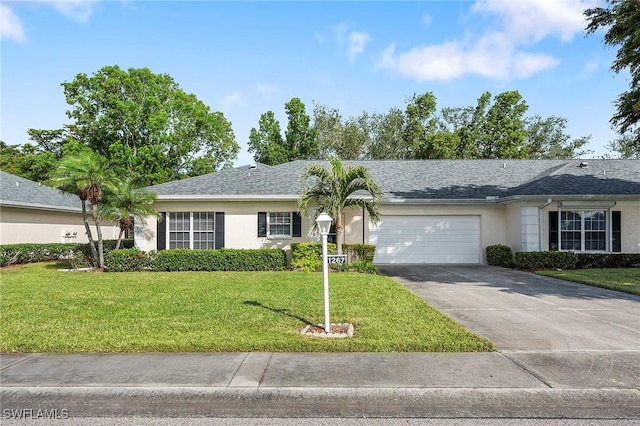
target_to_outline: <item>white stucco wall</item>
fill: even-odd
[[[247,249],[268,248],[279,248],[289,250],[291,243],[308,241],[317,239],[310,231],[310,219],[302,216],[302,237],[286,239],[274,239],[257,236],[258,230],[257,218],[258,212],[297,212],[296,202],[240,202],[190,201],[188,202],[158,202],[156,208],[160,212],[225,212],[225,248],[243,248]],[[157,249],[157,222],[155,218],[148,218],[146,230],[136,230],[136,246],[143,250],[149,251]]]
[[[621,248],[623,253],[640,253],[640,202],[632,201],[619,201],[610,209],[613,211],[621,211],[621,232],[622,246]],[[557,202],[555,202],[543,210],[543,233],[542,231],[543,243],[542,247],[544,251],[549,249],[549,211],[557,211],[558,207]]]
[[[35,243],[72,243],[77,242],[84,243],[88,241],[82,219],[81,213],[65,212],[7,207],[0,207],[0,244]],[[117,226],[111,224],[101,226],[104,239],[113,239],[117,238],[119,230]],[[93,237],[97,239],[96,227],[92,225],[91,229]],[[71,234],[66,238],[67,232]]]
[[[381,205],[380,215],[479,215],[481,219],[481,250],[483,258],[486,247],[495,244],[507,244],[515,251],[533,249],[540,233],[536,217],[542,203],[532,204],[523,203],[509,205],[495,204],[481,205],[445,205],[396,203]],[[257,212],[292,212],[297,210],[295,202],[275,201],[270,202],[258,201],[226,202],[200,201],[164,202],[157,203],[157,209],[162,212],[209,211],[225,213],[225,248],[281,248],[288,250],[292,242],[316,241],[320,239],[311,233],[311,224],[309,218],[302,217],[302,237],[281,240],[257,237]],[[640,202],[618,202],[613,209],[622,211],[622,252],[633,253],[640,253]],[[345,243],[369,243],[368,215],[365,215],[366,226],[363,227],[362,210],[346,210],[344,216]],[[148,225],[144,230],[136,229],[136,245],[143,250],[156,250],[156,218],[148,218]],[[548,250],[548,211],[557,209],[557,202],[544,208],[542,214],[542,250]],[[529,244],[524,248],[525,236]]]

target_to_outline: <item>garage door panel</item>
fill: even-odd
[[[370,243],[376,245],[376,251],[375,262],[380,264],[389,263],[480,263],[480,216],[384,216],[378,225],[370,227]]]

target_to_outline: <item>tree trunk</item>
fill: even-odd
[[[98,253],[99,265],[100,269],[104,269],[105,266],[104,261],[103,240],[102,236],[101,227],[99,222],[99,218],[97,216],[97,206],[93,204],[93,219],[97,230],[98,244]]]
[[[86,205],[86,201],[81,199],[82,209],[82,215],[87,237],[88,239],[90,248],[94,263],[95,264],[99,263],[99,257],[94,244],[90,227],[87,216]]]
[[[336,236],[337,254],[340,255],[342,254],[342,247],[343,241],[342,226],[343,228],[342,221],[342,216],[340,211],[336,216],[338,216],[335,218],[336,224]]]
[[[120,247],[121,241],[123,237],[124,233],[124,231],[121,227],[119,234],[115,248],[115,250],[118,250]]]

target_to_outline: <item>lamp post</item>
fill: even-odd
[[[328,270],[327,236],[328,236],[331,224],[333,220],[327,213],[323,212],[317,217],[316,222],[322,237],[322,253],[323,275],[324,306],[324,328],[326,333],[330,333],[329,304],[329,295]]]

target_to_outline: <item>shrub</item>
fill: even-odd
[[[34,243],[24,243],[20,244],[12,244],[0,245],[0,266],[6,266],[14,264],[20,264],[65,258],[78,249],[80,245],[76,243],[46,243],[42,244]]]
[[[577,255],[576,269],[605,268],[640,268],[640,254],[604,253],[581,253]]]
[[[157,271],[253,271],[280,270],[287,269],[286,254],[282,249],[228,249],[206,250],[173,249],[158,252],[156,257],[153,261],[153,269]]]
[[[106,260],[106,254],[111,251],[114,250],[118,240],[110,240],[103,240],[103,249]],[[80,248],[85,258],[91,259],[92,255],[89,243],[83,243],[85,244],[80,244]],[[123,239],[121,242],[120,249],[128,249],[134,247],[134,239]],[[94,244],[97,251],[97,241],[94,241]]]
[[[542,251],[538,252],[515,252],[515,266],[519,269],[531,270],[542,269],[575,269],[577,261],[577,254],[573,252],[551,251]]]
[[[342,244],[343,251],[347,256],[347,261],[349,262],[362,261],[373,262],[376,248],[375,245],[363,244]]]
[[[124,249],[112,250],[107,253],[105,257],[105,269],[109,272],[122,272],[148,270],[150,268],[156,252],[146,253],[135,248]]]
[[[493,245],[487,246],[486,251],[486,260],[489,265],[511,268],[514,266],[514,255],[510,247],[502,244]]]
[[[315,242],[305,242],[301,243],[291,243],[291,267],[294,269],[306,271],[322,271],[322,244]],[[327,253],[332,254],[336,252],[336,245],[333,243],[327,243]]]
[[[337,270],[341,272],[352,272],[368,274],[379,274],[378,267],[371,262],[364,260],[359,260],[357,261],[348,263],[338,266]]]

